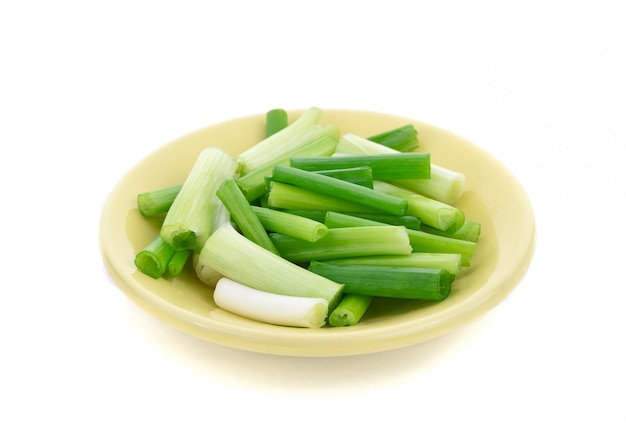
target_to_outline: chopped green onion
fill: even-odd
[[[288,116],[287,112],[283,109],[271,109],[266,114],[266,137],[268,137],[287,127],[288,125]]]
[[[274,168],[272,176],[273,181],[294,185],[308,190],[327,195],[369,207],[384,212],[397,215],[403,215],[407,209],[408,203],[404,198],[399,197],[333,178],[307,171],[300,170],[295,168],[278,165]]]
[[[367,139],[402,152],[409,152],[419,147],[419,142],[417,137],[418,133],[413,124],[408,124],[367,138]]]
[[[353,294],[345,294],[335,309],[331,313],[328,318],[328,323],[332,326],[336,327],[356,325],[360,320],[369,307],[373,299],[373,296]]]
[[[328,135],[338,138],[340,134],[338,129],[333,125],[318,125],[317,123],[321,117],[322,112],[319,108],[313,107],[304,111],[302,115],[285,128],[257,143],[240,154],[237,159],[241,167],[242,176],[256,169],[263,167],[273,163],[287,154],[323,136]]]
[[[447,271],[440,269],[418,268],[390,266],[342,265],[330,263],[312,261],[309,267],[310,271],[327,278],[344,284],[344,294],[359,294],[380,297],[441,301],[449,295],[453,278]]]
[[[328,263],[332,263],[344,265],[379,265],[388,266],[413,267],[443,269],[455,276],[459,274],[461,269],[461,255],[449,253],[420,253],[414,252],[408,255],[393,256],[370,256],[327,260]]]
[[[431,162],[430,179],[419,179],[393,180],[393,183],[431,198],[452,205],[458,201],[464,189],[465,177],[462,173],[445,168]],[[340,139],[336,149],[336,153],[357,155],[361,154],[374,154],[397,153],[398,151],[377,143],[352,134],[345,134]]]
[[[325,299],[328,303],[330,308],[334,308],[339,300],[344,286],[327,279],[296,265],[252,242],[237,232],[230,223],[225,223],[208,238],[200,254],[199,262],[214,269],[229,279],[262,291],[279,294],[304,297],[319,297]]]
[[[325,324],[328,311],[328,303],[325,299],[317,297],[300,297],[281,295],[258,290],[227,278],[221,278],[216,285],[213,297],[217,306],[232,313],[251,319],[267,323],[291,327],[300,327],[319,328]]]
[[[399,226],[382,225],[384,226],[354,227],[330,229],[324,237],[314,242],[308,242],[285,235],[274,233],[269,234],[271,238],[282,257],[294,263],[308,262],[314,260],[325,260],[348,257],[355,257],[373,255],[406,255],[411,253],[412,249],[408,237],[406,228]]]
[[[175,199],[183,185],[175,185],[138,194],[137,199],[137,206],[140,213],[143,217],[148,217],[167,212]]]
[[[168,264],[174,255],[176,251],[159,236],[158,236],[144,248],[136,254],[134,262],[135,266],[143,273],[155,279],[159,278],[164,275],[168,268]]]
[[[372,189],[374,178],[372,173],[372,169],[368,166],[363,166],[361,167],[321,170],[317,171],[310,171],[316,173],[335,178]]]
[[[182,271],[189,257],[192,252],[191,250],[181,250],[175,252],[173,256],[170,260],[167,267],[167,272],[170,277],[175,277],[179,275]]]
[[[210,147],[203,150],[199,155],[183,185],[164,219],[160,232],[161,238],[176,250],[191,249],[200,250],[213,229],[213,216],[218,200],[216,196],[217,189],[225,179],[233,177],[237,168],[237,164],[231,156],[221,149],[214,147]]]
[[[289,165],[289,160],[291,156],[329,156],[334,152],[338,143],[338,139],[332,136],[327,135],[317,139],[300,148],[285,154],[281,157],[266,165],[258,168],[237,179],[238,184],[242,190],[248,201],[253,201],[262,196],[266,190],[266,177],[271,175],[275,165]]]
[[[309,171],[319,171],[327,169],[353,168],[360,166],[368,166],[372,169],[373,179],[378,180],[413,179],[426,179],[430,177],[430,153],[422,152],[418,152],[404,153],[399,152],[395,153],[358,155],[333,156],[291,157],[290,164],[292,167]]]
[[[386,182],[375,181],[374,185],[374,189],[383,193],[395,196],[407,200],[408,206],[406,213],[420,218],[422,223],[447,233],[453,233],[462,226],[465,220],[465,216],[463,211],[455,207],[402,188]]]
[[[446,237],[432,234],[422,231],[407,229],[407,233],[413,252],[444,253],[461,254],[461,265],[465,267],[470,266],[477,244],[474,242]],[[325,223],[329,228],[371,226],[385,224],[347,214],[333,212],[328,212]]]
[[[452,233],[447,233],[425,225],[422,225],[421,229],[426,232],[438,235],[445,236],[452,238],[476,242],[480,236],[481,232],[481,224],[477,222],[466,219],[461,228]]]
[[[245,237],[266,249],[277,254],[279,254],[258,217],[238,186],[234,179],[227,179],[221,185],[217,191],[217,195],[229,212],[231,216]]]
[[[309,218],[263,207],[251,206],[252,209],[259,219],[264,228],[270,231],[279,233],[310,242],[314,242],[325,236],[328,230],[327,226],[321,222],[315,221]]]
[[[272,181],[269,184],[269,190],[267,203],[270,208],[286,210],[306,210],[327,211],[350,212],[378,212],[375,208],[366,206],[330,195],[326,195],[289,184]]]

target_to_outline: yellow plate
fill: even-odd
[[[496,159],[475,145],[451,133],[428,124],[400,117],[371,112],[340,110],[325,110],[321,122],[337,124],[342,133],[351,133],[365,137],[413,122],[419,133],[420,150],[430,152],[432,162],[466,174],[466,189],[457,206],[464,210],[467,218],[482,223],[482,233],[471,267],[465,269],[455,280],[451,294],[444,302],[430,303],[411,301],[376,300],[360,324],[352,327],[309,329],[274,326],[242,318],[217,308],[212,298],[212,290],[195,278],[191,269],[175,279],[152,279],[138,272],[134,265],[134,255],[158,235],[159,221],[143,219],[136,208],[137,193],[182,183],[200,151],[208,145],[219,146],[234,155],[263,139],[265,114],[236,119],[204,128],[169,143],[149,155],[128,172],[112,191],[103,210],[100,227],[100,246],[104,262],[112,278],[133,301],[159,319],[187,333],[212,342],[236,348],[265,353],[300,356],[334,356],[369,353],[402,347],[434,338],[461,326],[481,315],[503,300],[514,288],[525,274],[534,252],[535,236],[535,222],[531,206],[525,192],[514,176]],[[293,111],[289,114],[292,121],[303,111]]]

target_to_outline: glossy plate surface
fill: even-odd
[[[483,150],[460,137],[434,126],[410,119],[372,112],[340,110],[325,110],[321,123],[334,123],[341,131],[366,137],[412,122],[419,132],[420,150],[430,152],[432,162],[464,173],[466,177],[465,191],[457,206],[465,211],[467,218],[482,223],[482,235],[471,267],[465,268],[455,281],[450,295],[444,302],[432,303],[406,301],[376,300],[360,324],[352,327],[312,329],[293,328],[269,325],[242,318],[217,308],[212,298],[212,290],[195,278],[191,270],[174,279],[152,279],[138,272],[133,263],[135,254],[157,236],[160,222],[142,218],[136,208],[136,197],[138,193],[183,182],[200,151],[208,145],[219,146],[234,155],[263,139],[265,114],[240,118],[204,128],[176,140],[151,153],[128,172],[113,189],[104,207],[100,225],[100,246],[104,262],[113,280],[134,302],[159,319],[189,334],[226,346],[263,353],[300,356],[333,356],[359,354],[388,350],[414,344],[439,336],[465,324],[489,310],[504,299],[521,280],[531,261],[535,243],[535,223],[532,208],[525,192],[517,180],[499,161]],[[290,121],[299,116],[302,111],[291,111]]]

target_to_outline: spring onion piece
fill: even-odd
[[[372,256],[327,260],[328,263],[347,265],[375,265],[407,267],[412,267],[441,269],[448,271],[450,274],[455,276],[459,274],[461,269],[461,255],[449,253],[419,253],[415,252],[408,255],[394,256]]]
[[[425,225],[422,226],[421,229],[426,232],[438,235],[445,236],[452,238],[465,240],[469,241],[476,242],[480,236],[481,232],[481,224],[477,222],[466,219],[461,228],[452,233],[447,233]]]
[[[134,262],[135,266],[143,273],[155,279],[159,278],[164,275],[167,270],[168,264],[174,255],[175,250],[169,245],[159,236],[158,236],[144,248],[136,254]]]
[[[287,112],[283,109],[273,109],[266,112],[266,120],[265,133],[266,137],[268,137],[287,127],[288,125],[288,116]]]
[[[254,320],[271,324],[292,327],[320,328],[325,324],[328,311],[328,302],[322,298],[286,296],[258,290],[239,283],[227,278],[221,278],[216,285],[213,297],[217,306],[232,313]]]
[[[366,206],[330,195],[323,194],[296,186],[274,181],[269,182],[269,189],[267,203],[270,208],[285,210],[306,210],[327,211],[350,212],[379,212],[374,208]]]
[[[345,283],[344,294],[358,294],[382,297],[441,301],[449,295],[453,278],[447,271],[440,269],[418,268],[390,266],[340,265],[331,263],[312,261],[309,267],[310,271],[335,281]]]
[[[422,223],[429,226],[447,233],[453,233],[461,227],[466,219],[463,211],[455,207],[402,188],[386,182],[376,181],[374,184],[374,189],[387,194],[402,198],[407,201],[408,205],[407,214],[419,217]]]
[[[359,167],[311,171],[316,173],[335,178],[372,189],[374,179],[372,169],[368,166]]]
[[[409,241],[406,228],[399,226],[382,225],[384,226],[353,227],[330,229],[324,237],[314,242],[309,242],[284,235],[275,233],[270,234],[271,238],[282,257],[292,262],[299,263],[314,260],[324,260],[348,257],[354,257],[374,255],[408,255],[413,251]]]
[[[286,154],[315,140],[325,135],[333,135],[339,138],[339,131],[334,125],[326,125],[324,126],[317,124],[322,115],[322,111],[318,108],[312,107],[303,112],[301,116],[285,128],[257,143],[237,156],[237,160],[241,167],[241,173],[244,175],[258,168],[266,166],[275,162]]]
[[[398,153],[375,154],[342,156],[291,157],[290,166],[308,171],[318,171],[328,169],[353,168],[360,166],[368,166],[372,169],[373,179],[378,180],[415,179],[426,179],[430,177],[430,153],[422,152],[416,152],[406,153],[396,152]]]
[[[360,320],[369,307],[373,299],[373,296],[352,294],[345,294],[337,306],[331,313],[328,318],[328,323],[332,326],[336,327],[356,325]]]
[[[175,198],[180,191],[182,185],[175,185],[138,194],[137,199],[137,206],[140,213],[143,217],[148,217],[167,212],[171,206]]]
[[[221,184],[216,193],[245,237],[249,239],[269,251],[279,254],[258,217],[238,186],[234,179],[227,179]]]
[[[351,202],[366,206],[384,212],[397,215],[402,215],[406,212],[408,204],[407,199],[334,178],[295,168],[277,165],[274,169],[271,179],[274,181],[294,185],[304,189],[331,196]]]
[[[281,211],[269,209],[264,207],[252,206],[252,210],[256,214],[264,228],[269,231],[275,232],[310,242],[314,242],[325,236],[328,230],[327,226],[321,222],[316,221],[306,217],[296,215]]]
[[[229,279],[259,290],[277,294],[304,297],[318,297],[327,301],[330,308],[334,308],[338,302],[343,289],[343,285],[322,277],[284,259],[252,242],[236,231],[230,223],[225,223],[212,234],[206,242],[199,256],[199,262],[216,270]]]
[[[398,226],[403,226],[408,229],[419,230],[421,229],[421,222],[419,218],[407,215],[399,216],[381,213],[355,212],[340,212],[343,214],[349,216],[362,218],[374,222],[368,225],[381,225],[386,224]],[[326,223],[330,211],[331,215],[332,216],[338,212],[330,210],[329,211],[298,209],[292,210],[285,210],[285,212],[304,217],[317,221],[321,223]],[[330,226],[333,227],[346,227],[344,226]]]
[[[231,156],[221,149],[214,147],[210,147],[203,150],[199,155],[168,212],[163,222],[160,232],[161,237],[177,251],[187,249],[197,250],[201,249],[212,230],[213,212],[217,203],[216,190],[225,179],[233,177],[237,168],[237,164]]]
[[[430,179],[400,180],[394,180],[393,183],[431,198],[445,203],[453,206],[459,199],[463,191],[465,182],[465,177],[462,173],[445,168],[431,162]],[[336,151],[336,153],[357,155],[360,154],[374,154],[397,153],[398,151],[361,137],[351,134],[345,134],[340,139]]]
[[[211,267],[201,263],[199,257],[200,251],[193,251],[192,260],[194,270],[199,279],[204,283],[214,288],[217,282],[223,275]],[[231,219],[230,213],[221,201],[216,196],[216,206],[213,215],[213,227],[212,232],[213,232],[226,223],[230,223]]]
[[[431,234],[420,230],[415,230],[407,229],[407,233],[413,252],[444,253],[461,254],[461,265],[465,267],[470,266],[477,244],[474,242]],[[341,213],[332,212],[328,212],[326,217],[325,224],[331,228],[370,226],[381,225],[381,223],[366,219]]]
[[[367,138],[369,140],[402,152],[409,152],[419,147],[419,142],[417,137],[418,133],[413,124],[409,124],[386,131]]]
[[[184,267],[192,252],[192,250],[181,250],[175,252],[173,256],[170,260],[167,266],[167,272],[170,277],[175,277],[179,275],[182,271]]]
[[[248,201],[253,201],[262,196],[266,190],[266,177],[271,175],[275,165],[289,165],[289,159],[293,156],[329,156],[334,153],[339,140],[333,136],[325,135],[293,151],[289,151],[280,158],[276,158],[273,162],[258,168],[237,179],[238,184],[242,190]]]

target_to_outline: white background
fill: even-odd
[[[626,15],[618,2],[546,1],[503,2],[289,1],[34,1],[0,0],[0,8],[0,324],[0,426],[127,427],[247,426],[626,427],[626,319],[624,161],[626,126]],[[431,123],[461,135],[492,153],[514,173],[526,189],[535,209],[538,234],[534,260],[524,279],[502,304],[468,326],[433,341],[390,352],[343,358],[308,359],[255,354],[214,345],[176,331],[135,307],[116,287],[103,267],[98,246],[98,222],[107,195],[124,173],[149,152],[190,131],[228,119],[263,112],[271,108],[304,108],[311,106],[381,111]]]

